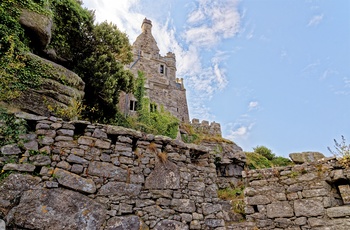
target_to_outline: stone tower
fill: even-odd
[[[129,67],[136,77],[138,71],[144,72],[146,80],[145,86],[146,90],[146,95],[150,100],[158,105],[158,106],[163,105],[166,110],[170,112],[182,122],[189,122],[188,105],[187,107],[186,90],[183,84],[183,79],[176,78],[176,59],[174,53],[169,52],[164,56],[159,55],[159,49],[155,40],[152,34],[152,23],[149,19],[144,19],[141,27],[143,32],[138,36],[133,44],[133,50],[134,60]],[[132,115],[135,111],[136,98],[132,95],[128,94],[121,97],[120,100],[120,108],[125,114]]]

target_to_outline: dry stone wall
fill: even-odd
[[[258,170],[252,170],[242,173],[248,186],[245,190],[246,216],[248,222],[248,226],[253,226],[259,229],[288,229],[292,230],[317,229],[332,229],[336,230],[343,229],[350,229],[350,208],[349,204],[350,190],[349,186],[350,176],[350,169],[346,169],[334,158],[330,158],[318,161],[295,166]]]
[[[4,220],[8,228],[49,229],[209,229],[226,229],[221,205],[217,196],[216,171],[214,160],[207,148],[191,144],[185,144],[180,141],[161,136],[147,135],[137,131],[115,126],[88,123],[84,121],[66,122],[54,117],[43,117],[21,113],[16,116],[26,119],[33,132],[20,136],[23,143],[1,146],[0,165],[3,175],[12,172],[8,177],[0,182],[0,225]]]

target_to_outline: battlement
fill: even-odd
[[[217,123],[214,121],[210,123],[208,121],[204,120],[203,119],[201,123],[199,120],[199,119],[194,118],[190,124],[194,128],[196,132],[213,136],[222,136],[220,123]]]

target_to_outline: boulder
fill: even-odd
[[[26,10],[28,9],[23,9],[21,13],[19,21],[22,26],[24,27],[32,42],[35,46],[41,49],[44,49],[50,42],[51,38],[52,20],[49,16],[37,13],[37,12]]]
[[[39,184],[41,181],[41,179],[37,177],[29,176],[31,175],[18,174],[12,173],[14,174],[11,174],[5,179],[1,182],[0,187],[0,216],[5,216],[12,207],[17,204],[23,192],[33,189],[38,189],[41,187]]]
[[[23,193],[23,194],[18,205],[11,210],[6,217],[7,223],[11,223],[17,227],[28,229],[49,229],[53,230],[68,229],[99,229],[105,220],[106,214],[106,210],[104,206],[89,198],[77,192],[58,188],[56,189],[47,189],[29,190]]]
[[[308,162],[314,162],[323,158],[325,158],[325,157],[322,153],[318,152],[312,152],[308,151],[310,152],[294,153],[290,153],[289,156],[295,164],[302,164]]]
[[[45,68],[46,77],[39,79],[40,85],[36,89],[30,88],[22,91],[20,96],[8,102],[12,105],[10,106],[16,107],[22,111],[44,116],[49,116],[53,113],[55,116],[55,111],[64,109],[68,109],[72,110],[76,107],[76,103],[80,102],[83,98],[85,84],[78,75],[62,66],[33,54],[27,52],[26,56],[27,60],[33,61]]]

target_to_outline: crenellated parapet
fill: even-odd
[[[205,134],[212,136],[222,136],[220,123],[217,123],[214,121],[210,123],[208,121],[204,120],[201,121],[203,122],[198,121],[200,120],[195,118],[193,119],[192,120],[191,125],[195,130],[197,132]]]

